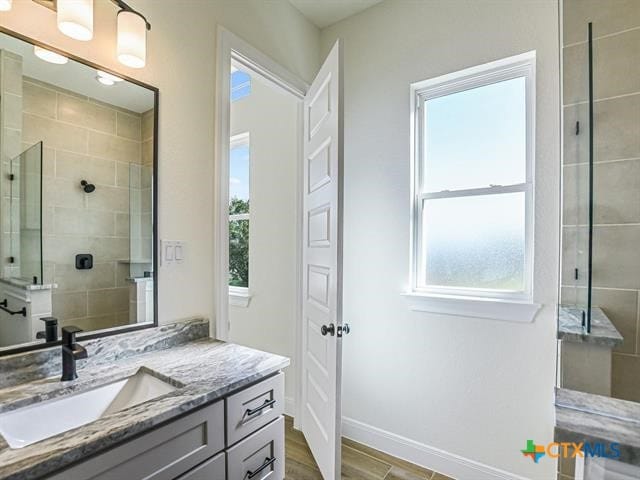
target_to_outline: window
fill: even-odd
[[[238,69],[235,65],[232,64],[231,71],[231,90],[230,97],[231,101],[236,101],[248,96],[251,92],[251,78],[249,74],[243,71]]]
[[[412,85],[413,117],[412,121],[413,163],[411,293],[426,296],[472,299],[478,297],[520,302],[532,302],[534,110],[534,82],[535,54],[529,53]]]
[[[244,133],[231,138],[230,148],[229,181],[229,284],[231,293],[248,293],[249,281],[249,235],[250,213],[250,154],[249,133]]]

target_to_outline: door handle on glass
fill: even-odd
[[[261,472],[273,464],[276,460],[275,456],[270,458],[267,457],[263,463],[259,468],[254,471],[247,471],[247,478],[250,479],[254,478],[256,476]]]
[[[323,336],[327,336],[325,335],[329,334],[334,337],[335,333],[335,325],[332,323],[328,325],[330,326],[323,325],[321,328],[321,332]]]

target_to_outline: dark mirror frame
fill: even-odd
[[[154,310],[152,323],[107,329],[94,333],[78,334],[78,340],[87,340],[150,328],[158,327],[158,269],[159,265],[158,258],[159,247],[158,230],[158,144],[159,114],[159,89],[106,67],[92,62],[60,49],[28,37],[4,27],[0,25],[0,32],[18,39],[30,44],[38,46],[62,55],[74,61],[95,69],[110,73],[130,82],[153,92],[154,96],[154,126],[153,149],[153,166],[152,193],[153,209],[152,213],[153,257],[153,305]],[[61,340],[54,342],[46,342],[23,345],[15,348],[7,348],[0,351],[0,356],[4,356],[61,345]]]

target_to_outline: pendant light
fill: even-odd
[[[64,34],[74,39],[84,41],[90,41],[93,37],[93,0],[57,0],[56,6],[57,8],[57,21],[58,29]]]
[[[12,0],[0,0],[0,11],[10,11],[12,7]]]
[[[64,56],[38,46],[34,46],[34,54],[39,58],[49,63],[60,65],[66,64],[68,62],[68,58]]]
[[[151,29],[151,25],[144,16],[132,8],[122,0],[109,0],[120,9],[117,15],[117,35],[116,44],[117,58],[122,64],[132,68],[142,68],[146,65],[147,31]],[[64,34],[74,39],[84,41],[93,40],[94,12],[94,0],[55,0],[51,8],[56,11],[58,29]],[[13,0],[0,0],[0,11],[7,11],[11,9]],[[118,80],[110,79],[104,80],[106,76],[99,76],[98,80],[102,82],[114,82]],[[33,0],[40,2],[44,0]]]
[[[121,10],[117,16],[117,52],[118,60],[123,64],[132,68],[143,68],[146,63],[146,36],[148,24],[144,17],[136,12],[128,10]]]

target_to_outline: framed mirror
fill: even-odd
[[[58,344],[61,327],[71,325],[81,328],[83,339],[157,326],[157,177],[158,89],[115,73],[92,63],[0,28],[0,217],[2,228],[0,240],[0,355]]]

